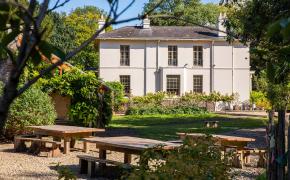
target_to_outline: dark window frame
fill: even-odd
[[[174,93],[176,95],[180,95],[181,86],[180,75],[167,75],[166,78],[166,91],[169,93]],[[176,80],[176,82],[173,81]]]
[[[203,75],[193,75],[193,92],[198,93],[203,93]]]
[[[193,66],[195,66],[202,67],[203,65],[203,46],[193,46]]]
[[[130,66],[130,46],[128,45],[120,45],[120,66]]]
[[[131,92],[131,76],[129,75],[120,75],[119,78],[120,78],[120,82],[124,87],[124,91],[126,94],[130,94]]]
[[[168,66],[178,66],[178,46],[176,45],[169,45],[168,48]]]

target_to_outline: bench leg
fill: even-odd
[[[88,177],[95,177],[96,173],[95,174],[96,170],[96,163],[91,161],[89,161],[88,164],[88,173],[87,171]]]
[[[16,152],[20,152],[27,151],[27,148],[25,144],[25,141],[19,140],[20,139],[15,139],[14,142],[14,148]]]
[[[52,147],[52,157],[59,157],[61,155],[61,151],[60,150],[59,145],[53,144]]]
[[[80,173],[81,174],[87,174],[88,170],[88,161],[81,159],[79,159]]]
[[[68,154],[70,151],[70,138],[64,138],[64,154]]]
[[[106,167],[106,163],[99,163],[98,166],[98,171],[100,174],[100,176],[103,176],[105,172]],[[99,149],[99,158],[102,159],[106,160],[106,150],[102,149]]]
[[[131,164],[131,160],[132,158],[131,154],[129,154],[125,153],[124,156],[124,163],[127,164]]]
[[[90,152],[89,151],[88,142],[83,142],[83,151],[86,153]]]

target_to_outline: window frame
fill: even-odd
[[[180,95],[181,87],[180,75],[166,75],[166,92],[170,93],[174,92],[175,94],[175,95],[179,96]],[[169,82],[170,84],[169,79],[171,78],[176,78],[177,80],[175,87],[169,87]]]
[[[168,66],[178,66],[178,46],[176,45],[168,45]]]
[[[130,66],[130,45],[120,45],[120,66]]]
[[[119,75],[119,79],[121,84],[124,86],[124,90],[125,94],[130,94],[131,90],[131,76],[129,75]],[[127,78],[128,81],[126,82],[123,81],[122,78]]]
[[[203,67],[203,46],[198,45],[194,45],[196,46],[193,46],[193,66],[196,67]]]
[[[193,75],[193,92],[198,93],[203,93],[203,87],[204,83],[203,82],[203,75]],[[198,80],[200,82],[195,82]],[[196,79],[196,78],[200,78],[201,79]]]

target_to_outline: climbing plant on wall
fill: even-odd
[[[47,93],[57,92],[64,96],[71,96],[72,100],[69,112],[69,116],[73,123],[85,126],[100,127],[102,128],[109,123],[112,117],[112,104],[111,93],[110,89],[103,85],[93,72],[85,72],[78,70],[80,69],[75,68],[61,76],[56,76],[48,80],[44,79],[42,80],[43,88]]]

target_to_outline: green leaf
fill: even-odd
[[[272,37],[278,33],[280,33],[281,29],[280,20],[277,21],[270,25],[268,29],[267,34],[268,37]]]

